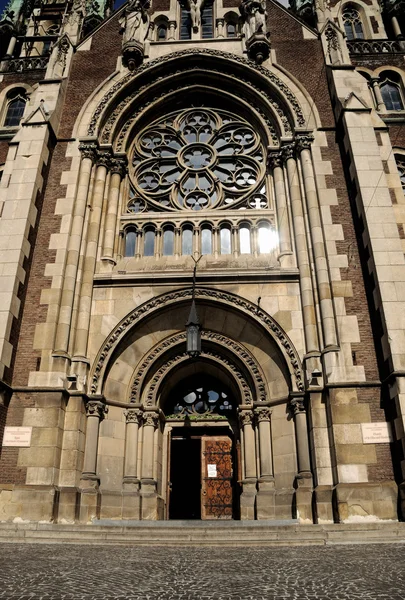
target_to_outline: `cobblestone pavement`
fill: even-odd
[[[217,548],[210,547],[190,548],[56,545],[0,544],[0,598],[19,600],[103,600],[107,599],[122,600],[271,600],[275,599],[310,600],[405,600],[405,545],[370,545],[323,547]]]

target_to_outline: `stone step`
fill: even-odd
[[[83,525],[75,524],[28,523],[0,523],[0,543],[48,543],[132,545],[187,546],[279,546],[381,543],[405,543],[405,523],[392,522],[362,523],[320,525],[276,524],[272,522],[249,521],[228,523],[208,522],[152,522],[147,524],[143,522],[118,522]]]

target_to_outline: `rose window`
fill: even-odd
[[[267,202],[265,191],[265,150],[259,136],[248,122],[228,112],[217,110],[194,108],[176,112],[151,124],[137,136],[132,153],[132,168],[131,177],[136,198],[144,200],[160,209],[187,209],[196,211],[209,208],[230,206],[265,207]]]

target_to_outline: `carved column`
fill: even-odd
[[[311,135],[303,135],[298,137],[297,142],[297,149],[300,156],[307,207],[308,218],[312,243],[312,249],[314,257],[318,295],[323,329],[324,343],[326,348],[330,347],[336,349],[337,345],[337,333],[332,298],[332,294],[325,248],[321,218],[318,198],[310,148],[313,138]]]
[[[138,469],[137,467],[138,459],[138,447],[139,427],[141,423],[142,413],[140,409],[130,408],[125,411],[126,423],[125,453],[123,487],[123,518],[140,520],[140,503]]]
[[[254,419],[254,415],[252,409],[240,411],[239,417],[243,433],[244,461],[244,470],[243,489],[240,500],[241,520],[251,520],[255,518],[256,491],[257,477],[256,458],[255,435],[253,427]]]
[[[61,355],[66,355],[68,349],[73,307],[79,260],[87,203],[93,162],[95,161],[97,147],[95,143],[81,143],[79,147],[82,155],[80,166],[80,170],[73,211],[71,231],[69,237],[65,271],[63,280],[59,314],[55,340],[55,350],[54,354]]]
[[[8,57],[12,57],[13,55],[17,39],[16,35],[13,34],[9,42],[6,54],[5,56]]]
[[[402,32],[396,15],[392,15],[391,20],[392,27],[394,34],[395,38],[398,40],[402,40],[403,38]]]
[[[213,250],[214,258],[217,259],[219,255],[219,249],[220,239],[219,241],[220,230],[218,226],[212,228],[213,244]]]
[[[135,258],[139,259],[143,253],[143,245],[142,247],[143,241],[143,230],[139,227],[136,231],[136,237],[135,254]]]
[[[216,21],[217,34],[217,38],[223,38],[225,37],[224,32],[224,18],[218,18]]]
[[[98,481],[96,473],[97,449],[98,448],[99,428],[100,422],[104,417],[105,412],[107,412],[107,408],[103,402],[99,401],[88,401],[86,405],[86,414],[87,418],[86,431],[86,435],[82,480]]]
[[[272,409],[268,407],[260,407],[255,409],[255,416],[258,429],[260,477],[258,483],[258,492],[256,501],[257,507],[257,519],[270,519],[275,517],[275,495],[272,451],[271,428],[271,419]]]
[[[371,84],[377,106],[377,111],[381,112],[385,112],[386,108],[385,109],[385,104],[383,100],[379,83],[380,83],[379,77],[374,77],[370,79],[370,84]]]
[[[175,226],[174,231],[174,257],[178,259],[181,254],[181,228]]]
[[[169,29],[168,32],[168,40],[174,40],[176,39],[176,35],[175,33],[177,25],[176,21],[172,21],[174,20],[168,22]]]
[[[89,221],[86,251],[83,263],[83,271],[78,311],[78,315],[74,348],[74,354],[77,359],[86,362],[86,358],[91,310],[91,306],[93,286],[93,280],[96,264],[98,245],[106,179],[111,157],[109,152],[99,152],[97,159],[97,167],[94,186],[91,215]]]
[[[233,255],[236,259],[238,257],[240,253],[239,240],[239,228],[236,226],[232,226],[232,239]]]
[[[283,164],[283,158],[280,151],[269,153],[269,166],[272,171],[273,175],[278,226],[279,244],[280,253],[278,259],[280,263],[281,267],[292,267],[292,255],[290,231],[287,204],[287,197],[285,188]]]
[[[141,481],[141,487],[142,519],[149,520],[156,520],[158,517],[158,512],[156,486],[156,482],[153,476],[154,458],[154,433],[159,423],[159,414],[154,411],[145,411],[142,416],[143,420],[143,443],[142,458]]]
[[[307,242],[298,168],[295,158],[295,150],[294,145],[289,144],[282,148],[283,156],[286,163],[288,182],[289,186],[297,256],[297,260],[300,274],[300,279],[301,297],[305,336],[307,353],[314,352],[319,354],[319,345],[315,310],[312,283],[311,272]]]
[[[156,227],[155,232],[155,246],[154,257],[157,259],[161,257],[162,255],[163,232],[160,227]]]
[[[110,168],[111,166],[111,178],[108,196],[107,211],[105,222],[105,229],[103,247],[103,253],[102,258],[109,261],[114,262],[114,251],[116,228],[118,214],[119,198],[121,181],[125,175],[126,169],[126,157],[116,157],[111,159]]]
[[[296,397],[289,401],[294,417],[296,442],[298,471],[295,482],[296,494],[295,492],[297,517],[301,523],[313,523],[312,506],[312,489],[313,485],[311,469],[308,436],[307,420],[304,399],[303,397]]]

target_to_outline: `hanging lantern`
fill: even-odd
[[[188,355],[192,358],[197,358],[201,353],[201,327],[199,321],[195,304],[194,298],[193,298],[188,320],[186,324],[186,351]]]

